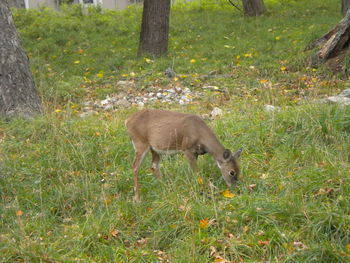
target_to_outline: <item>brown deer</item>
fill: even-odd
[[[155,176],[161,178],[159,164],[162,154],[170,154],[183,152],[188,160],[193,171],[197,170],[196,160],[198,156],[207,153],[211,154],[216,161],[218,166],[227,185],[230,186],[237,180],[240,170],[237,160],[242,152],[242,148],[233,154],[221,144],[213,132],[207,125],[202,118],[196,115],[175,112],[165,110],[145,109],[131,115],[125,122],[127,129],[132,141],[135,151],[135,158],[132,166],[134,177],[134,201],[140,201],[138,174],[139,168],[146,154],[151,150],[152,156],[152,169]]]

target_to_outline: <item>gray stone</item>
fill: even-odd
[[[97,112],[93,111],[86,111],[88,112],[84,112],[80,114],[79,113],[79,117],[84,118],[91,116]]]
[[[123,80],[121,80],[117,82],[117,86],[120,86],[126,88],[135,88],[135,83],[131,81]]]
[[[273,112],[277,111],[277,112],[281,110],[281,108],[276,106],[270,105],[265,105],[264,108],[265,111],[268,112]]]
[[[218,117],[223,115],[223,112],[220,108],[216,107],[211,111],[210,116],[213,117]]]
[[[172,78],[176,76],[176,73],[172,70],[174,69],[168,68],[165,70],[165,75],[170,78]]]
[[[330,96],[330,97],[320,100],[321,103],[328,103],[341,105],[345,106],[349,106],[350,104],[350,98],[349,98],[342,96]]]
[[[124,99],[123,99],[121,100],[120,100],[115,103],[117,105],[115,106],[122,107],[126,107],[130,106],[130,102],[128,100]]]
[[[339,96],[344,97],[350,98],[350,89],[346,89],[342,91],[339,95]]]
[[[104,110],[109,111],[107,110],[112,110],[114,108],[113,105],[114,104],[109,104],[105,106],[104,109]]]

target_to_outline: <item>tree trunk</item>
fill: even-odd
[[[247,16],[259,16],[266,11],[266,9],[263,0],[242,0],[244,15]]]
[[[341,5],[341,11],[343,15],[344,17],[346,13],[349,8],[350,4],[350,0],[342,0]]]
[[[9,5],[9,7],[24,8],[25,8],[25,4],[24,0],[7,0]]]
[[[18,116],[23,117],[30,117],[41,112],[41,104],[40,99],[36,91],[32,75],[30,71],[28,58],[22,48],[16,30],[10,11],[5,0],[5,1],[0,1],[0,80],[0,117],[14,117]]]
[[[306,50],[314,49],[314,48],[318,47],[318,50],[311,56],[310,60],[310,64],[312,67],[316,67],[321,64],[328,60],[333,59],[339,66],[349,47],[350,39],[350,9],[348,9],[344,18],[334,27],[330,31],[320,38],[315,40],[307,46]]]
[[[147,53],[158,57],[166,53],[168,44],[169,24],[170,6],[171,0],[144,0],[142,20],[140,38],[138,54],[140,56]]]

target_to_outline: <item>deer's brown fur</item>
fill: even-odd
[[[216,161],[226,182],[230,187],[237,179],[240,169],[237,160],[241,152],[241,149],[232,155],[230,151],[224,148],[213,132],[199,116],[195,115],[164,110],[144,109],[130,116],[125,122],[129,134],[135,149],[135,157],[133,165],[135,201],[140,201],[138,175],[139,168],[147,152],[151,150],[152,156],[152,169],[155,176],[161,177],[159,166],[162,154],[170,154],[179,152],[183,152],[188,160],[192,169],[197,171],[196,161],[198,156],[207,153],[211,154]]]

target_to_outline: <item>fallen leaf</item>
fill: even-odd
[[[232,193],[228,190],[230,189],[226,189],[223,193],[222,191],[222,195],[227,198],[231,198],[235,197],[235,194]]]
[[[116,237],[119,235],[120,231],[119,231],[115,229],[110,232],[111,236]]]
[[[299,241],[294,241],[293,243],[293,247],[298,250],[302,250],[307,248],[308,247],[301,242]]]
[[[214,260],[214,262],[219,263],[225,263],[230,262],[225,259],[219,256],[217,256]]]
[[[263,246],[270,244],[269,243],[269,241],[266,241],[258,240],[258,245]]]
[[[350,244],[346,245],[346,248],[349,253],[350,251]]]
[[[248,186],[249,190],[254,190],[256,188],[257,184],[251,184]]]
[[[23,211],[22,210],[18,210],[16,213],[16,216],[20,216],[19,217],[23,215]]]
[[[208,227],[209,226],[209,222],[208,218],[206,218],[199,221],[199,227],[203,229]]]
[[[320,188],[316,194],[317,195],[326,195],[331,193],[335,190],[333,188],[329,188],[327,187],[325,188]]]
[[[198,183],[202,185],[203,183],[203,178],[202,177],[198,177],[197,180]]]
[[[243,229],[244,234],[245,233],[249,231],[249,226],[244,226]]]

